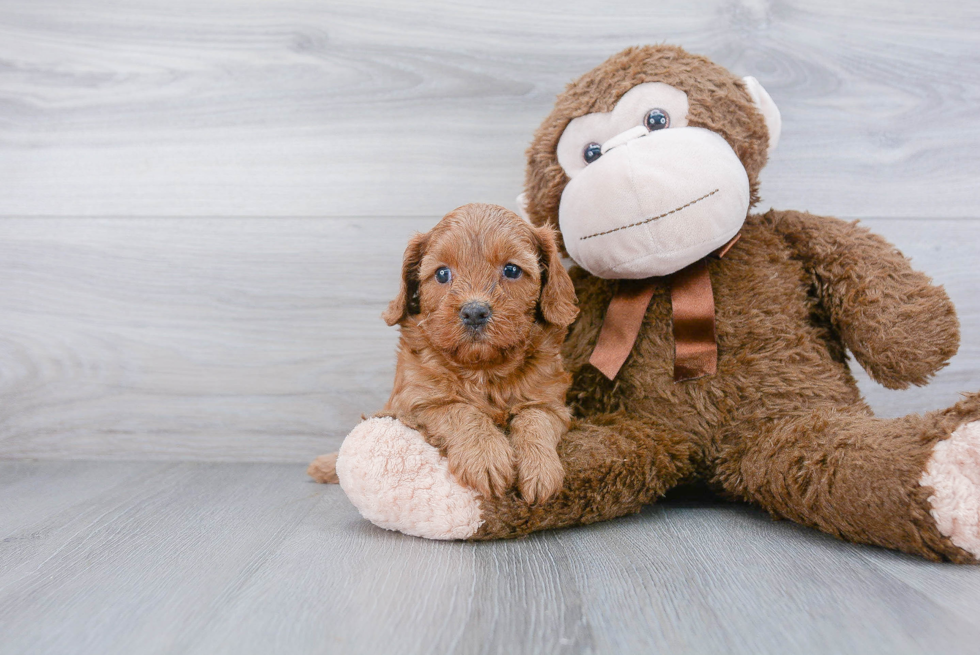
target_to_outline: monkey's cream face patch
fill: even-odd
[[[571,180],[564,190],[559,207],[559,224],[566,249],[573,260],[594,275],[609,279],[640,279],[671,274],[706,256],[726,243],[739,232],[747,214],[750,199],[749,178],[736,154],[721,136],[707,129],[687,127],[666,129],[629,139],[610,149]]]
[[[639,279],[671,274],[713,252],[735,236],[744,222],[751,199],[747,171],[724,137],[710,130],[688,126],[688,99],[685,93],[664,83],[643,83],[626,92],[611,112],[586,115],[570,121],[557,146],[557,158],[570,180],[565,187],[559,207],[559,224],[566,250],[574,261],[593,274],[606,279]]]
[[[567,176],[572,178],[588,166],[583,153],[587,145],[594,143],[600,146],[617,135],[637,126],[643,126],[647,115],[654,109],[662,109],[669,116],[669,127],[687,127],[688,101],[686,93],[665,83],[655,82],[637,85],[625,93],[611,112],[590,114],[573,119],[564,130],[557,146],[557,158]]]

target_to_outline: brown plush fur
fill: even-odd
[[[634,349],[614,382],[588,364],[607,307],[619,282],[597,278],[578,268],[571,270],[582,313],[570,331],[563,353],[574,380],[568,396],[575,420],[557,448],[566,472],[563,489],[547,503],[532,506],[513,494],[481,501],[485,520],[475,539],[511,537],[537,530],[602,520],[639,510],[678,483],[701,479],[729,498],[758,503],[776,517],[788,518],[848,540],[894,548],[935,560],[972,561],[972,557],[940,534],[929,512],[929,490],[918,483],[936,442],[946,438],[961,422],[980,419],[980,395],[972,394],[950,409],[893,419],[875,418],[861,397],[846,360],[847,348],[876,380],[893,389],[924,384],[958,349],[958,322],[948,296],[884,240],[851,223],[787,210],[748,216],[740,239],[725,258],[708,263],[716,301],[718,374],[682,383],[674,383],[670,293],[666,280],[656,290]],[[567,180],[555,158],[555,145],[568,120],[590,112],[610,110],[622,94],[640,82],[662,81],[688,92],[691,124],[711,128],[727,139],[744,163],[755,191],[767,144],[764,124],[738,79],[710,62],[670,46],[628,49],[570,85],[537,133],[528,153],[527,194],[530,215],[536,224],[556,224],[559,198]]]
[[[568,327],[576,315],[574,288],[562,264],[552,228],[532,226],[513,213],[499,206],[470,204],[450,212],[429,233],[413,236],[404,257],[402,289],[383,316],[390,325],[399,324],[401,331],[394,388],[384,411],[420,430],[430,443],[442,450],[455,477],[487,496],[504,493],[516,480],[522,498],[531,503],[549,498],[562,486],[563,470],[555,449],[571,418],[564,399],[571,377],[563,370],[560,351]],[[483,329],[466,328],[460,316],[463,305],[475,301],[488,303],[493,313]],[[501,269],[510,262],[524,271],[517,280],[505,277]],[[439,267],[449,267],[452,281],[441,284],[434,275]]]

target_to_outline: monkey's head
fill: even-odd
[[[703,57],[690,54],[678,47],[662,45],[626,49],[569,85],[557,100],[554,110],[536,132],[529,151],[523,204],[532,223],[558,225],[565,250],[577,264],[601,278],[636,279],[671,274],[716,250],[738,234],[750,207],[757,202],[758,176],[780,135],[780,115],[770,97],[754,78],[740,79]]]

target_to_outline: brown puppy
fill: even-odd
[[[414,235],[405,251],[401,290],[382,316],[389,325],[399,324],[401,331],[394,388],[384,410],[420,432],[446,456],[451,471],[461,482],[487,496],[503,494],[516,480],[521,494],[529,502],[544,501],[560,488],[565,474],[555,448],[571,422],[564,398],[571,378],[563,369],[560,352],[569,325],[577,317],[574,288],[563,266],[552,228],[532,226],[504,207],[471,203],[449,213],[428,233]],[[311,463],[309,474],[319,481],[336,482],[335,455],[326,455]]]

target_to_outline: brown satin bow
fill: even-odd
[[[706,257],[668,276],[670,282],[675,346],[674,381],[678,382],[715,374],[717,369],[717,349],[713,294]],[[609,379],[614,379],[632,350],[656,286],[657,277],[645,280],[622,281],[607,310],[598,340],[589,361]],[[737,235],[711,256],[724,257],[741,235]]]

